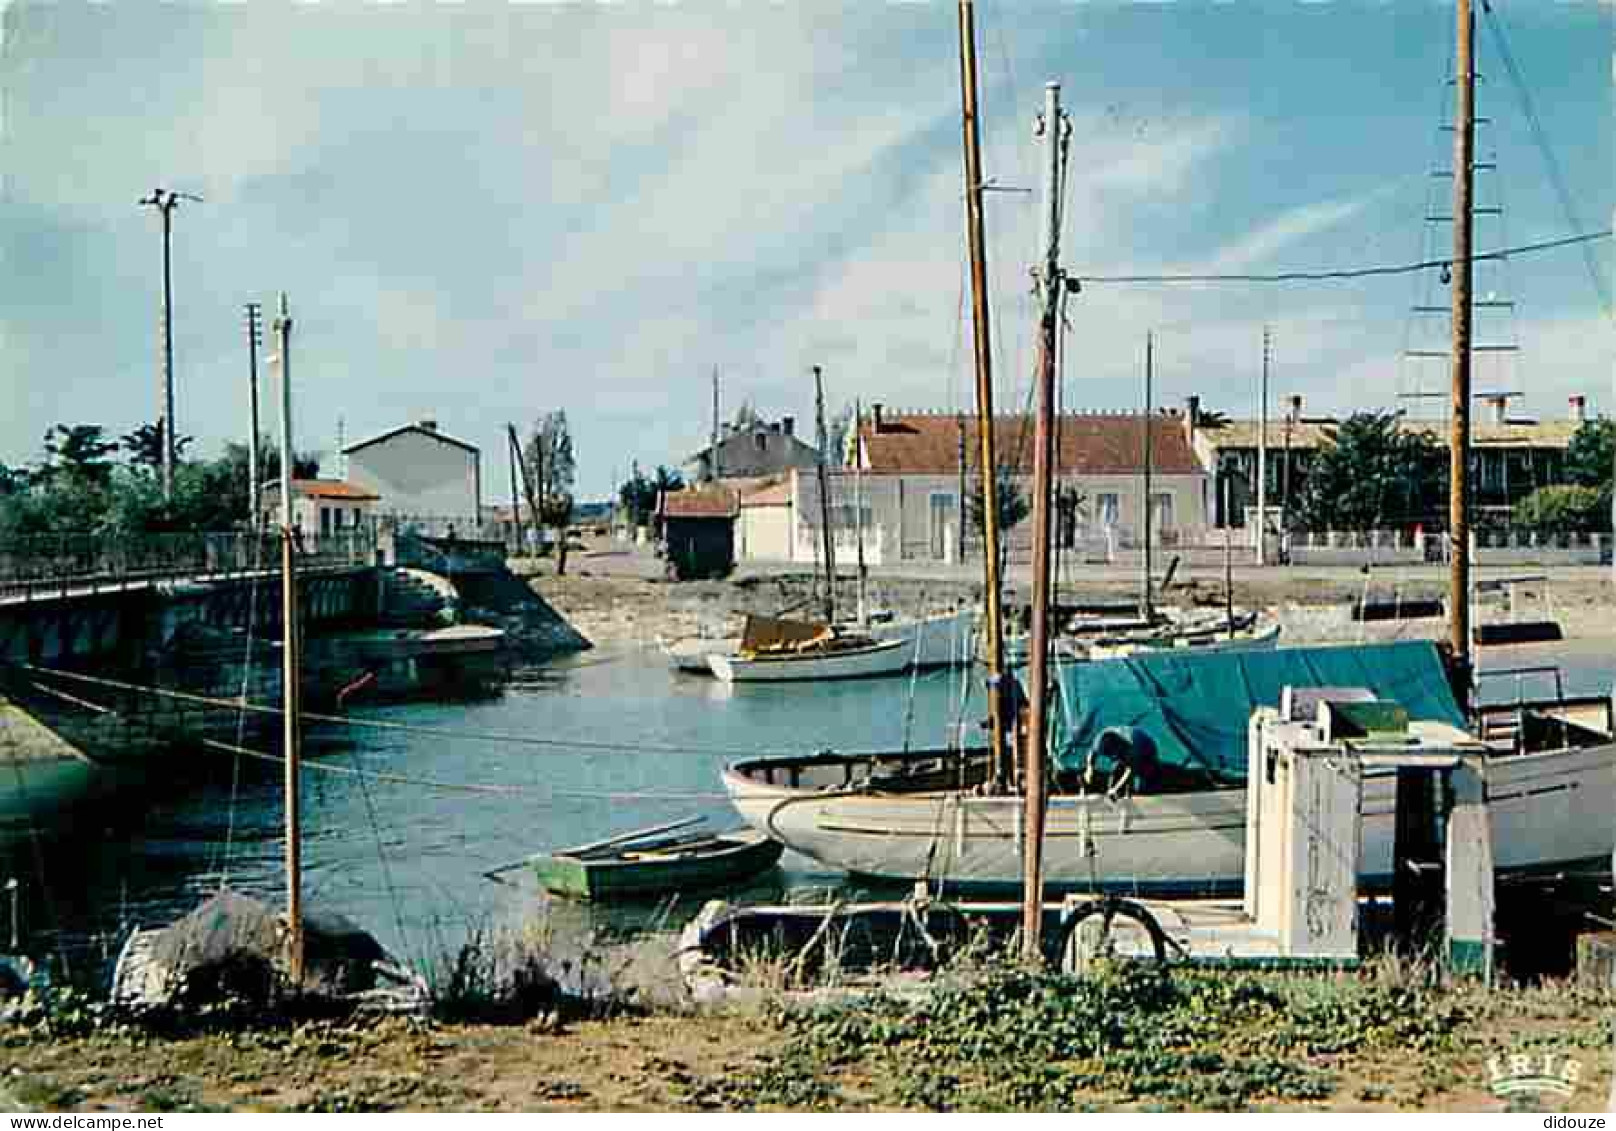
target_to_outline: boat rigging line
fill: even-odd
[[[626,753],[688,753],[750,758],[773,754],[801,753],[792,749],[733,748],[685,744],[661,744],[642,742],[613,742],[594,739],[549,738],[501,732],[490,732],[316,713],[304,711],[299,714],[303,720],[330,724],[447,738],[566,750],[586,749]],[[17,664],[18,668],[49,677],[58,677],[122,691],[145,693],[200,705],[278,716],[284,713],[281,707],[224,699],[29,664]]]
[[[1297,270],[1273,273],[1145,274],[1102,275],[1073,271],[1065,272],[1070,279],[1079,284],[1269,283],[1349,280],[1359,278],[1399,275],[1440,268],[1451,268],[1453,259],[1449,256],[1409,264],[1383,265],[1337,270]],[[1612,228],[1473,254],[1470,258],[1472,262],[1503,260],[1515,256],[1562,248],[1610,238],[1613,234]]]

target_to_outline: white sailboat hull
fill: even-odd
[[[917,794],[841,793],[773,786],[726,771],[724,778],[735,804],[749,824],[824,865],[874,879],[907,882],[930,878],[961,890],[1018,888],[1020,883],[1022,802],[1018,796],[976,796],[959,791]],[[1103,797],[1057,796],[1050,799],[1044,851],[1045,879],[1051,890],[1113,890],[1148,895],[1237,894],[1244,880],[1245,790],[1235,788],[1110,800]],[[1616,831],[1616,742],[1585,748],[1497,758],[1488,764],[1494,855],[1500,872],[1531,873],[1581,866],[1609,870]],[[1395,778],[1381,775],[1365,783],[1361,876],[1372,885],[1389,885],[1392,863]]]
[[[906,665],[916,667],[938,667],[970,662],[973,656],[974,642],[978,613],[971,608],[938,614],[918,618],[870,625],[865,631],[879,641],[896,641],[903,645]]]
[[[779,682],[862,678],[899,673],[908,666],[909,660],[901,641],[885,641],[870,647],[814,654],[785,654],[753,657],[715,653],[709,656],[709,663],[713,674],[726,683],[753,682]]]

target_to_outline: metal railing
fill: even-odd
[[[0,600],[27,600],[131,589],[169,581],[221,580],[280,570],[279,533],[220,532],[216,533],[158,533],[112,536],[97,534],[39,535],[0,541]],[[351,568],[373,564],[375,540],[373,532],[363,527],[320,536],[302,534],[297,547],[299,568],[314,571]]]

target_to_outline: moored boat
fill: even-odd
[[[636,839],[615,838],[597,845],[562,850],[532,859],[531,866],[541,886],[555,894],[588,900],[651,898],[692,891],[710,890],[744,883],[777,864],[784,846],[750,827],[717,833],[696,833],[651,840],[651,833]]]

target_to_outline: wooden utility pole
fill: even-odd
[[[991,348],[983,206],[984,179],[981,168],[973,4],[969,0],[960,0],[958,11],[961,74],[966,222],[971,274],[972,312],[984,543],[984,660],[987,670],[991,762],[995,791],[1008,792],[1013,776],[1013,754],[1006,736],[1016,720],[1003,718],[1001,680],[1011,678],[1004,669],[999,539],[999,507],[995,448]],[[962,495],[960,507],[962,522],[966,503]]]
[[[518,493],[517,470],[521,455],[514,423],[507,423],[509,458],[509,480],[513,527],[518,556],[526,549],[523,520],[520,511],[520,498]]]
[[[1151,503],[1152,482],[1153,398],[1153,334],[1147,330],[1144,379],[1143,478],[1143,603],[1143,614],[1147,625],[1154,623],[1153,600],[1153,519]]]
[[[261,497],[262,492],[260,450],[259,386],[257,368],[257,350],[261,340],[261,307],[259,303],[250,302],[245,305],[249,359],[249,399],[250,425],[248,449],[249,507],[248,521],[249,529],[256,535],[260,529]]]
[[[520,473],[523,488],[529,508],[529,513],[537,537],[542,531],[542,519],[539,512],[537,493],[524,456],[516,429],[514,424],[507,424],[508,436],[514,465]]]
[[[287,298],[284,292],[279,297],[279,316],[274,324],[279,338],[278,362],[281,370],[280,469],[281,548],[282,552],[284,824],[287,895],[287,952],[290,981],[296,986],[302,982],[304,959],[301,888],[299,780],[300,744],[300,642],[292,484],[293,455],[291,405],[290,344],[292,327]]]
[[[1453,214],[1454,248],[1451,272],[1451,418],[1450,449],[1450,642],[1464,699],[1460,706],[1467,708],[1472,676],[1470,605],[1470,527],[1469,468],[1471,392],[1473,182],[1474,166],[1474,17],[1470,0],[1457,0],[1456,96],[1453,171],[1454,195]]]
[[[1054,377],[1061,290],[1066,283],[1059,267],[1060,187],[1065,137],[1058,82],[1046,84],[1042,132],[1045,149],[1044,211],[1041,246],[1045,257],[1039,269],[1043,306],[1040,322],[1039,371],[1034,449],[1032,610],[1028,680],[1029,709],[1024,752],[1023,959],[1029,962],[1042,960],[1042,855],[1045,814],[1045,772],[1049,660],[1051,534],[1051,492],[1053,476]]]
[[[822,369],[816,365],[812,370],[815,379],[818,446],[817,476],[820,495],[825,588],[823,598],[823,609],[826,626],[833,625],[835,618],[834,590],[835,582],[834,542],[830,516],[831,510],[825,448],[828,444],[828,434],[825,423]]]

